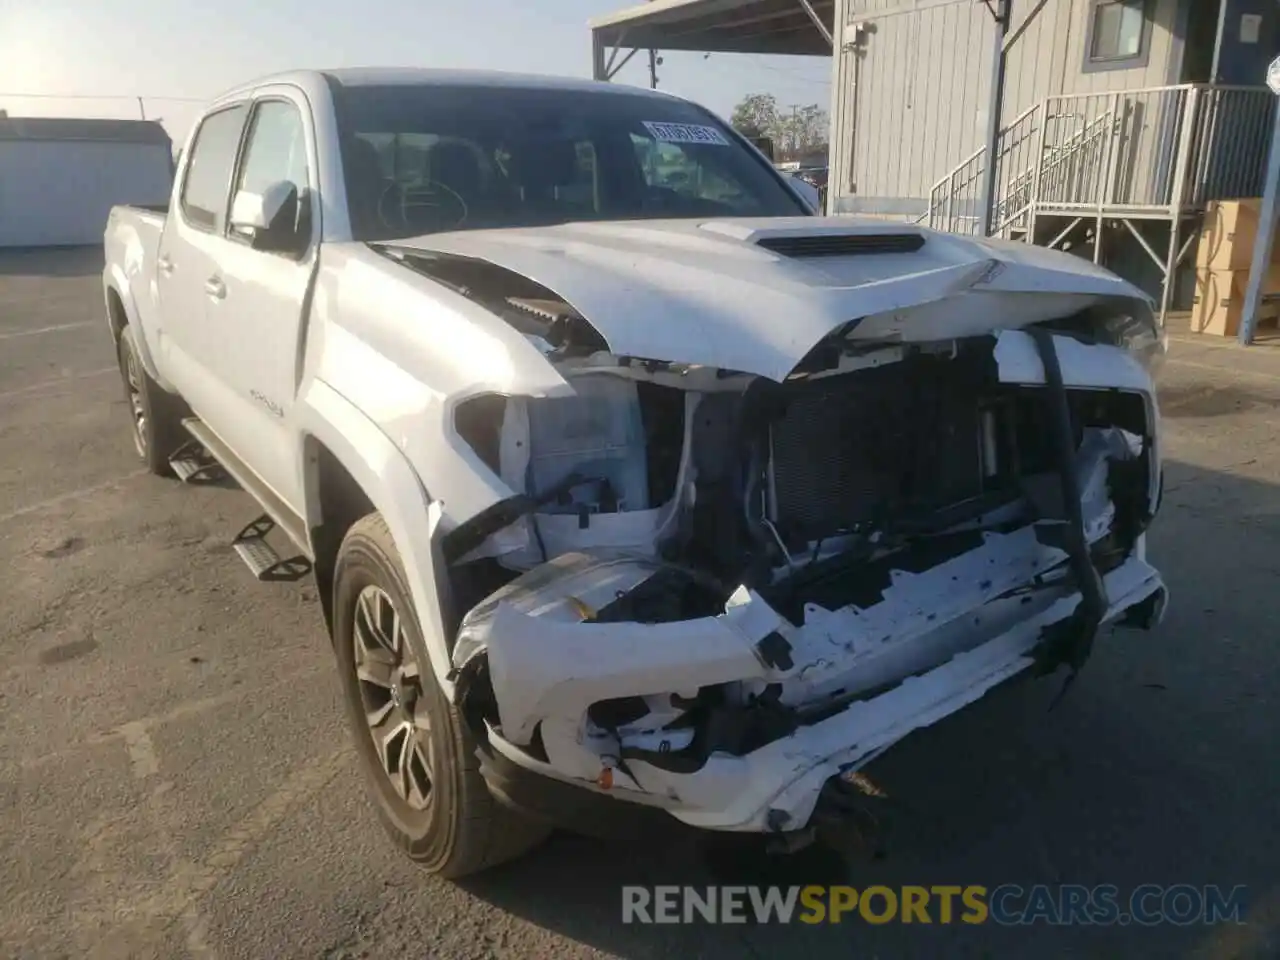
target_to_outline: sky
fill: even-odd
[[[161,119],[173,138],[183,140],[204,101],[227,88],[261,75],[285,69],[355,66],[415,66],[496,69],[590,77],[591,47],[588,19],[631,6],[636,0],[261,0],[146,0],[125,4],[96,0],[0,0],[0,106],[12,116],[110,116]],[[659,88],[703,103],[726,119],[739,99],[752,92],[773,93],[784,108],[813,103],[828,107],[830,58],[683,53],[668,53],[658,70]],[[638,53],[614,82],[648,85],[647,56]]]

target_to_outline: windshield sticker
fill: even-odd
[[[708,144],[730,146],[729,140],[716,127],[681,123],[643,121],[643,125],[655,140],[674,143]]]

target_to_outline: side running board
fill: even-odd
[[[169,463],[176,477],[184,483],[210,483],[222,479],[227,473],[198,440],[192,439],[182,445],[170,458]]]
[[[266,540],[266,536],[276,527],[275,521],[264,513],[246,526],[236,537],[231,546],[259,581],[288,582],[301,579],[311,573],[312,565],[307,558],[301,555],[286,559],[282,558]]]
[[[199,418],[187,418],[182,424],[194,440],[182,447],[171,463],[179,477],[189,482],[195,477],[208,477],[212,470],[221,469],[258,502],[264,512],[240,531],[232,542],[233,549],[259,581],[296,581],[308,575],[312,569],[305,521],[283,501]],[[278,527],[301,552],[283,559],[265,538]]]

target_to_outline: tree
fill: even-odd
[[[791,106],[789,113],[781,112],[774,95],[757,93],[749,95],[739,102],[732,113],[731,124],[748,137],[766,136],[772,139],[781,159],[815,151],[826,141],[828,130],[828,114],[816,104]]]
[[[731,119],[732,126],[746,136],[766,136],[775,137],[778,130],[779,114],[776,98],[769,94],[750,94],[735,106]]]
[[[800,108],[795,114],[793,122],[795,127],[796,151],[801,152],[811,151],[827,140],[829,121],[827,113],[814,103]]]
[[[794,105],[789,115],[784,115],[780,118],[776,139],[780,143],[782,151],[790,157],[812,152],[827,140],[828,124],[828,114],[814,103],[806,106]]]

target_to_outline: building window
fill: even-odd
[[[1086,39],[1086,70],[1113,69],[1127,69],[1144,65],[1147,59],[1150,34],[1149,0],[1092,0]]]

